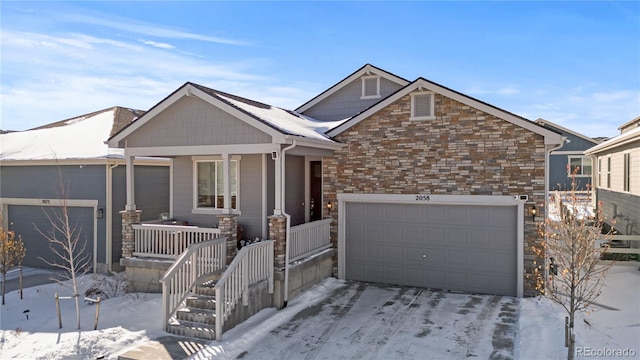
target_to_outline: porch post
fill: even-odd
[[[127,258],[132,257],[135,250],[135,234],[132,225],[140,223],[141,217],[141,210],[125,210],[119,212],[122,217],[122,258]]]
[[[227,247],[227,257],[226,262],[228,266],[237,254],[238,250],[237,243],[237,219],[238,215],[234,214],[217,214],[218,222],[218,227],[220,230],[222,237],[227,237],[226,245]]]
[[[282,173],[282,161],[281,157],[284,155],[279,151],[273,151],[276,155],[274,159],[275,163],[275,204],[274,215],[282,215],[282,180],[283,182]]]
[[[125,148],[126,168],[126,186],[127,200],[125,210],[132,211],[136,210],[135,199],[134,173],[134,164],[135,156],[131,156],[127,154]]]
[[[230,155],[227,153],[222,154],[223,166],[223,175],[224,183],[223,181],[224,203],[224,207],[223,212],[230,215],[233,211],[231,201],[231,177],[230,164],[231,166]]]
[[[274,271],[281,271],[285,268],[286,256],[286,217],[282,215],[274,215],[268,217],[269,223],[269,239],[275,240],[274,249]]]

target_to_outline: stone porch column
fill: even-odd
[[[286,254],[286,217],[281,215],[274,215],[268,217],[269,223],[269,239],[275,240],[274,249],[274,269],[277,271],[281,271],[285,268]]]
[[[135,234],[132,225],[140,223],[142,210],[125,210],[119,212],[122,217],[122,258],[126,258],[131,257],[135,249]]]
[[[223,214],[217,215],[218,221],[218,228],[220,229],[222,237],[227,237],[227,258],[226,262],[228,266],[238,253],[237,240],[237,219],[238,215],[234,214]]]

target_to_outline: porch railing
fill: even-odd
[[[332,219],[331,218],[315,221],[290,227],[289,256],[289,260],[294,261],[298,260],[328,248],[331,247],[330,234],[330,226]]]
[[[274,240],[267,240],[254,244],[248,245],[242,248],[219,280],[214,287],[216,303],[216,327],[215,332],[216,340],[220,340],[225,322],[235,307],[241,300],[244,306],[248,305],[248,295],[249,286],[264,280],[268,280],[268,291],[272,294],[274,290]]]
[[[162,284],[162,294],[164,314],[164,326],[166,330],[170,318],[174,315],[178,308],[190,293],[201,276],[223,271],[226,267],[226,237],[209,240],[189,245],[187,249],[166,272],[160,280]]]
[[[193,244],[221,237],[221,233],[219,229],[215,228],[204,228],[193,226],[146,224],[136,224],[132,226],[135,233],[135,246],[133,256],[138,256],[175,259],[187,249],[187,247]]]

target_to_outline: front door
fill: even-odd
[[[322,220],[322,161],[310,161],[310,182],[309,186],[310,196],[310,213],[310,221]]]

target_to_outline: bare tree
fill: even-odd
[[[607,245],[601,246],[602,240],[611,240],[611,232],[603,234],[604,219],[601,213],[600,203],[594,213],[587,210],[587,205],[590,201],[589,191],[582,198],[578,191],[574,172],[572,178],[572,189],[564,193],[564,202],[561,198],[562,194],[556,191],[551,201],[549,208],[553,207],[556,211],[555,215],[538,224],[538,232],[542,239],[540,246],[534,246],[534,251],[539,259],[549,259],[551,263],[547,269],[541,264],[534,271],[538,280],[537,289],[566,310],[569,319],[568,334],[574,334],[574,322],[576,312],[587,311],[601,293],[606,273],[613,264],[600,262],[602,256],[608,249]],[[573,359],[574,355],[575,337],[569,336],[568,359]]]
[[[80,278],[90,270],[91,258],[87,250],[87,241],[82,232],[82,227],[77,224],[77,220],[71,219],[67,202],[69,195],[68,185],[63,176],[60,167],[58,166],[60,202],[58,209],[53,208],[48,211],[44,208],[44,212],[52,228],[46,232],[36,226],[36,229],[49,243],[50,250],[56,255],[57,260],[48,260],[41,257],[39,258],[49,265],[63,270],[61,278],[54,279],[64,287],[70,290],[75,301],[77,324],[77,328],[80,329]]]
[[[5,286],[6,282],[6,275],[9,269],[14,266],[21,266],[23,260],[26,254],[26,250],[23,242],[21,236],[16,236],[15,232],[5,227],[3,218],[0,212],[0,271],[2,274],[2,305],[5,305],[5,294],[6,290]]]

